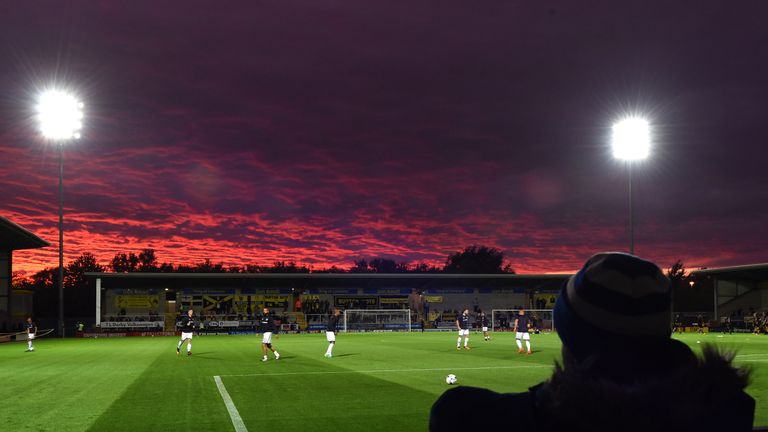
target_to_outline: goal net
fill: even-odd
[[[525,309],[525,314],[529,317],[533,327],[530,331],[551,331],[554,329],[553,320],[553,309]],[[519,314],[520,309],[493,309],[491,315],[493,331],[511,331],[514,327],[514,323],[516,318]]]
[[[350,309],[343,312],[343,332],[380,331],[411,331],[411,311],[407,309],[403,310],[362,310]]]

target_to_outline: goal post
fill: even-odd
[[[381,331],[412,331],[411,311],[408,309],[378,309],[374,310],[364,309],[349,309],[343,311],[343,332],[350,332]]]
[[[513,330],[515,318],[521,309],[493,309],[491,313],[491,323],[493,331],[502,331]],[[523,309],[528,317],[531,318],[531,322],[536,330],[545,331],[554,331],[553,314],[553,309]]]

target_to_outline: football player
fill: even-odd
[[[329,344],[324,357],[331,358],[332,356],[332,351],[335,345],[336,335],[339,319],[341,313],[338,308],[334,308],[332,315],[329,316],[327,328],[326,333],[327,340]]]
[[[456,319],[456,324],[458,331],[457,350],[461,350],[461,344],[462,336],[464,339],[464,347],[467,351],[471,348],[468,346],[469,341],[470,323],[469,310],[465,308],[460,316]]]
[[[268,347],[274,354],[275,360],[279,360],[280,355],[272,345],[271,339],[273,334],[277,329],[273,318],[270,314],[269,309],[265,307],[263,310],[263,314],[260,318],[259,325],[259,330],[263,332],[262,343],[263,358],[262,361],[268,361],[267,350]]]
[[[30,316],[25,324],[27,336],[28,347],[26,352],[30,352],[34,351],[33,341],[37,332],[37,327]]]
[[[181,327],[181,338],[177,345],[176,352],[178,356],[180,353],[180,349],[184,341],[188,341],[187,346],[187,355],[191,357],[191,350],[192,344],[193,332],[198,325],[193,317],[194,310],[190,308],[187,313],[187,315],[183,317],[179,323],[179,327]]]
[[[526,314],[525,316],[525,312],[522,308],[516,318],[514,324],[514,332],[516,332],[516,343],[518,347],[518,353],[523,353],[522,341],[520,340],[524,340],[526,345],[527,351],[527,355],[531,355],[532,351],[531,349],[529,329],[530,319]]]

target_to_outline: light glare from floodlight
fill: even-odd
[[[613,125],[612,145],[614,156],[618,159],[629,161],[645,159],[649,155],[651,142],[650,128],[649,124],[645,119],[632,117],[625,119]]]
[[[57,90],[51,90],[43,93],[38,100],[37,110],[41,133],[46,139],[59,140],[76,139],[80,138],[80,130],[82,129],[83,111],[83,103],[79,102],[76,97],[69,93]]]

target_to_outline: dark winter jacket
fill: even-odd
[[[445,392],[431,408],[430,431],[461,431],[503,427],[526,432],[549,431],[585,432],[590,431],[728,431],[752,431],[755,401],[744,392],[748,377],[746,371],[732,367],[732,355],[719,354],[714,348],[705,348],[703,357],[698,358],[682,343],[671,341],[670,348],[643,356],[620,354],[595,358],[564,369],[557,365],[550,380],[531,388],[527,393],[501,394],[480,388],[461,387]]]

